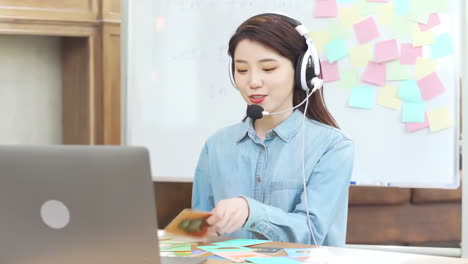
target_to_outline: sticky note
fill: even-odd
[[[426,31],[440,24],[440,19],[437,13],[431,13],[426,23],[418,23],[419,27],[422,32]]]
[[[324,82],[329,82],[336,81],[340,79],[340,76],[338,66],[338,62],[331,63],[328,61],[322,61],[321,64],[323,74],[323,78]]]
[[[414,72],[414,78],[419,79],[437,70],[437,61],[433,60],[434,59],[418,57],[416,61]]]
[[[424,122],[426,106],[424,102],[405,102],[403,103],[402,112],[402,122],[417,122],[419,123]]]
[[[386,82],[386,64],[382,63],[374,62],[370,61],[372,62],[369,62],[365,70],[361,80],[368,83],[380,86],[384,86]]]
[[[391,0],[366,0],[369,2],[378,2],[383,3],[387,3]]]
[[[218,245],[214,246],[197,246],[197,248],[214,253],[217,252],[230,252],[249,251],[253,251],[253,249],[251,248],[238,246],[222,245]]]
[[[432,57],[437,59],[438,58],[444,57],[449,55],[453,53],[452,43],[450,37],[447,33],[445,33],[436,37],[434,42],[431,46],[430,44],[431,53]]]
[[[430,13],[428,7],[428,2],[432,2],[431,1],[423,0],[410,0],[409,3],[409,19],[419,22],[424,23],[426,22]]]
[[[430,131],[432,132],[436,132],[441,130],[446,129],[451,127],[453,122],[452,117],[448,108],[449,107],[441,107],[443,108],[439,108],[427,111],[427,115],[429,120],[430,127]]]
[[[427,113],[426,112],[424,122],[418,123],[417,122],[415,123],[411,122],[405,123],[407,131],[407,132],[411,133],[425,128],[429,127],[429,123],[427,115]]]
[[[373,17],[369,17],[355,24],[354,27],[355,34],[357,39],[360,44],[366,43],[370,41],[379,37],[380,35],[379,33]]]
[[[337,7],[336,0],[316,0],[315,3],[315,8],[314,13],[315,17],[323,18],[332,17],[336,17],[338,12]]]
[[[300,263],[300,262],[284,257],[269,257],[267,258],[246,258],[247,261],[252,262],[256,264],[296,264]]]
[[[400,86],[398,90],[398,98],[399,98],[407,102],[421,102],[422,100],[421,92],[415,80],[407,80],[402,82],[401,82]]]
[[[426,9],[433,12],[447,13],[449,10],[449,3],[451,3],[451,1],[444,0],[446,1],[425,1],[426,5]],[[424,0],[419,0],[422,1]]]
[[[373,87],[367,86],[357,86],[352,88],[349,102],[349,106],[357,108],[370,109],[374,106],[375,102],[375,90]]]
[[[255,252],[249,251],[251,252],[220,252],[214,253],[217,255],[236,263],[242,263],[246,262],[246,258],[255,258],[253,257],[266,258],[271,256]]]
[[[310,257],[308,258],[315,257],[323,257],[330,256],[331,254],[330,250],[327,248],[322,248],[319,247],[315,248],[285,248],[284,250],[290,258],[291,257]]]
[[[353,3],[356,1],[354,0],[337,0],[337,3],[340,4],[348,4]]]
[[[390,28],[392,32],[394,37],[399,38],[405,38],[409,37],[411,33],[410,28],[410,24],[408,21],[406,16],[402,16],[396,15],[391,20],[390,24]]]
[[[412,33],[412,42],[414,47],[417,47],[425,45],[429,45],[433,43],[434,41],[434,39],[432,31],[428,30],[423,32],[418,29],[420,28],[414,27],[413,26]]]
[[[395,12],[400,15],[404,15],[408,14],[409,4],[408,0],[393,0],[395,8]]]
[[[399,61],[393,61],[388,63],[387,64],[387,80],[395,81],[399,80],[403,80],[410,79],[412,75],[412,70],[410,66],[406,65],[401,65]]]
[[[353,4],[352,6],[348,6],[339,8],[339,13],[338,17],[340,22],[343,26],[351,26],[360,21],[362,19],[361,18],[358,14],[356,7]]]
[[[336,22],[333,22],[329,24],[326,30],[330,38],[331,39],[342,38],[346,39],[350,38],[350,34],[349,31],[344,28],[340,23]]]
[[[371,15],[376,13],[377,5],[379,5],[379,3],[368,2],[367,0],[357,0],[356,3],[356,7],[360,15],[365,16]]]
[[[310,32],[310,35],[315,46],[318,52],[323,52],[324,48],[325,45],[329,43],[329,35],[324,31],[316,31],[314,32]]]
[[[423,53],[422,47],[413,47],[411,43],[401,43],[400,46],[400,64],[405,65],[415,65],[417,57],[421,57]]]
[[[330,62],[334,62],[348,55],[348,49],[345,40],[342,38],[336,38],[329,43],[324,47],[327,57]]]
[[[395,60],[399,58],[399,54],[397,42],[394,38],[389,40],[381,41],[382,42],[377,42],[375,45],[374,53],[375,61],[378,62],[385,62]]]
[[[364,44],[359,46],[351,47],[349,50],[350,61],[353,66],[360,67],[366,66],[371,59],[372,57],[370,47],[368,44]]]
[[[437,74],[435,72],[428,75],[417,81],[417,83],[421,91],[422,98],[425,100],[430,100],[438,96],[444,92],[445,88],[443,84]]]
[[[377,99],[377,104],[389,108],[394,109],[396,110],[400,108],[401,104],[401,102],[397,97],[398,88],[395,86],[385,85],[387,86],[382,87],[380,91],[379,95]]]
[[[345,69],[340,72],[340,80],[338,84],[338,87],[345,89],[350,89],[353,87],[358,85],[359,81],[359,75],[356,69],[354,68],[347,68],[349,69]]]
[[[168,252],[185,251],[190,251],[191,249],[191,245],[185,245],[183,246],[173,247],[165,248],[161,248],[160,251],[164,252]]]
[[[261,244],[270,242],[272,241],[267,240],[249,239],[232,239],[234,240],[229,240],[215,243],[213,244],[220,245],[239,246],[248,246]]]
[[[392,4],[384,4],[377,7],[377,20],[380,26],[381,25],[388,25],[394,15],[394,5]]]

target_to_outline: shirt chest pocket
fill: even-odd
[[[271,182],[271,190],[268,204],[282,209],[287,212],[292,212],[296,206],[299,201],[300,196],[302,192],[302,183],[295,181],[289,181],[285,180],[283,181]]]

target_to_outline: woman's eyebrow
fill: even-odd
[[[270,58],[265,58],[267,59],[263,59],[258,62],[278,62],[277,60]],[[247,63],[247,61],[243,60],[236,59],[235,62],[238,63]]]

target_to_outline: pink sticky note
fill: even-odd
[[[385,86],[386,82],[386,64],[384,63],[372,62],[373,61],[369,62],[364,73],[362,77],[362,81],[372,84],[380,86]]]
[[[316,0],[315,3],[316,3],[314,13],[315,17],[337,17],[338,10],[336,0]]]
[[[375,61],[380,62],[389,62],[387,61],[397,60],[399,57],[398,47],[397,42],[394,38],[390,40],[383,41],[375,43]]]
[[[417,83],[421,91],[422,98],[425,100],[430,100],[436,97],[445,91],[445,88],[437,74],[437,73],[434,72],[430,74],[417,81]]]
[[[429,16],[428,20],[426,24],[418,23],[421,31],[426,31],[440,24],[440,19],[437,13],[431,13]]]
[[[338,62],[331,63],[328,61],[322,61],[321,64],[322,69],[323,73],[323,78],[324,82],[329,82],[336,81],[340,79],[338,66]]]
[[[357,39],[360,44],[366,43],[374,39],[379,37],[379,33],[375,22],[372,16],[368,18],[363,20],[353,25],[356,36]]]
[[[423,53],[422,47],[413,47],[411,43],[401,43],[400,47],[401,53],[400,60],[400,64],[405,65],[415,65],[417,57],[422,57],[422,51]]]
[[[419,123],[415,123],[411,122],[405,123],[407,131],[407,132],[411,133],[421,129],[429,127],[429,123],[428,119],[427,114],[425,114],[425,118],[424,122]]]

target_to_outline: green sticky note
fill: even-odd
[[[447,33],[440,35],[436,37],[434,43],[430,46],[432,57],[437,59],[442,57],[447,56],[453,53],[452,43],[450,37]]]
[[[348,39],[350,38],[350,31],[345,29],[341,24],[337,22],[332,22],[334,23],[330,23],[326,31],[331,39],[341,38]]]
[[[336,2],[339,4],[346,4],[353,3],[356,1],[354,0],[337,0]]]
[[[406,16],[402,16],[396,15],[391,19],[390,23],[390,27],[394,37],[399,38],[404,38],[409,37],[411,33],[410,26],[410,22]]]
[[[372,15],[376,13],[377,6],[382,3],[377,3],[369,2],[366,0],[357,0],[356,3],[356,7],[360,15],[365,16],[367,16]]]
[[[232,246],[247,246],[260,244],[270,242],[269,240],[265,240],[247,239],[233,239],[235,240],[231,240],[215,243],[214,244],[218,245],[222,245],[227,246],[225,245]]]
[[[425,111],[426,107],[424,102],[405,102],[403,103],[402,114],[402,122],[410,122],[421,123],[425,121]]]
[[[404,15],[408,14],[409,6],[409,0],[393,0],[395,7],[395,12],[400,15]]]
[[[348,68],[350,69],[345,69],[340,72],[340,80],[338,84],[338,87],[345,89],[350,89],[353,87],[358,85],[359,81],[359,75],[356,69],[352,68]]]
[[[348,54],[348,49],[345,40],[342,38],[333,39],[330,43],[325,46],[325,52],[329,61],[334,62],[344,57]]]
[[[191,245],[183,245],[185,246],[181,246],[166,248],[162,248],[159,250],[163,252],[167,252],[184,251],[191,251]]]
[[[253,251],[253,249],[251,248],[246,247],[242,247],[227,245],[216,245],[214,246],[198,246],[197,248],[214,253],[219,252],[232,252],[249,251]]]
[[[409,3],[409,13],[408,15],[410,20],[416,21],[422,23],[426,23],[430,12],[428,8],[428,2],[432,2],[431,1],[423,0],[410,0]]]
[[[302,263],[285,257],[255,257],[253,258],[246,258],[247,261],[257,264],[295,264]]]
[[[414,70],[414,76],[416,79],[420,79],[429,74],[437,70],[437,61],[429,58],[417,57],[416,62]]]
[[[399,61],[393,61],[388,63],[387,64],[387,80],[403,80],[410,79],[412,75],[411,68],[411,66],[407,65],[401,65]]]
[[[350,107],[361,108],[366,109],[370,109],[374,106],[375,102],[375,90],[373,87],[365,86],[356,86],[352,88],[349,104]]]
[[[398,92],[398,97],[403,100],[407,102],[421,102],[422,100],[421,92],[415,80],[406,80],[401,83]]]

